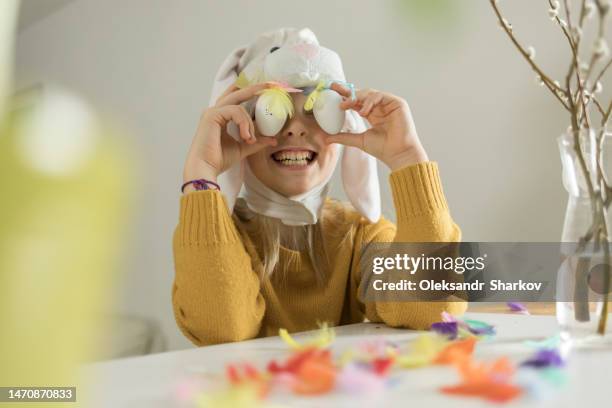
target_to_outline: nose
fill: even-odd
[[[308,133],[307,127],[305,125],[297,116],[295,116],[289,120],[287,125],[283,132],[284,137],[298,136],[302,137],[307,135]]]

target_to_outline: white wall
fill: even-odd
[[[431,158],[440,163],[445,188],[454,216],[463,229],[465,240],[530,241],[559,239],[566,197],[560,183],[560,167],[555,139],[567,125],[565,117],[544,89],[535,85],[534,77],[498,28],[487,0],[454,2],[439,17],[427,20],[406,4],[410,1],[248,1],[77,0],[20,32],[17,45],[17,82],[20,87],[40,80],[58,82],[82,93],[129,131],[143,173],[142,194],[134,220],[133,246],[121,272],[125,283],[120,310],[158,319],[173,348],[189,347],[175,326],[171,311],[170,292],[173,275],[171,237],[177,218],[182,165],[200,113],[207,102],[213,74],[226,54],[261,31],[282,26],[311,27],[321,43],[341,53],[348,78],[360,87],[372,87],[403,95],[411,104],[420,135]],[[528,0],[502,2],[522,38],[537,39],[538,59],[561,72],[567,66],[562,56],[564,44],[549,41],[557,36],[544,6]],[[385,183],[384,210],[393,219],[392,201]]]

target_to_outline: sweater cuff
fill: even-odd
[[[428,213],[437,212],[441,210],[448,211],[448,206],[443,192],[439,174],[438,166],[436,162],[424,162],[404,167],[392,172],[389,177],[395,206],[397,213],[398,219],[406,219]]]
[[[180,207],[180,214],[178,230],[182,245],[189,246],[214,245],[235,242],[239,240],[239,236],[230,214],[226,201],[222,193],[216,190],[205,190],[201,191],[191,192],[181,196]]]

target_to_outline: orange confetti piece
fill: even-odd
[[[294,392],[300,394],[308,394],[313,395],[326,393],[330,391],[334,388],[336,377],[336,369],[328,352],[311,355],[311,358],[304,360],[296,372],[296,377],[297,381],[293,388]]]
[[[256,389],[259,397],[263,398],[268,394],[269,388],[268,382],[262,373],[249,363],[244,363],[240,365],[236,364],[226,366],[226,375],[230,383],[234,386],[251,386]]]
[[[490,364],[484,363],[477,363],[468,358],[462,360],[457,366],[459,372],[462,378],[462,383],[454,386],[449,386],[441,388],[441,392],[448,394],[452,394],[470,396],[478,396],[494,402],[507,402],[519,396],[522,392],[521,388],[508,382],[515,369],[507,358],[503,357]]]
[[[479,396],[491,401],[498,402],[507,402],[517,397],[522,393],[522,389],[517,386],[507,383],[484,382],[482,383],[471,383],[461,384],[454,386],[444,387],[440,390],[446,394],[462,395],[469,396]]]
[[[291,355],[283,365],[273,360],[268,365],[268,372],[275,374],[283,372],[295,374],[305,362],[311,359],[332,359],[329,350],[322,350],[312,347],[306,349],[300,350]]]
[[[473,353],[477,340],[474,336],[466,339],[453,342],[448,345],[441,350],[434,359],[433,362],[435,364],[448,365],[446,364],[457,365],[469,359]]]
[[[501,357],[490,365],[483,363],[477,363],[467,359],[458,365],[458,369],[464,382],[489,382],[493,379],[500,381],[509,379],[514,373],[515,369],[506,357]]]

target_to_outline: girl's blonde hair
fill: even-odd
[[[282,246],[300,252],[305,251],[315,272],[317,282],[323,284],[327,277],[331,261],[330,254],[335,253],[335,248],[329,248],[327,240],[332,241],[338,241],[337,247],[343,246],[348,241],[352,247],[357,226],[362,217],[348,204],[335,200],[328,200],[329,205],[325,206],[321,216],[316,224],[301,226],[288,226],[282,223],[282,220],[255,213],[249,209],[244,199],[239,198],[234,207],[234,219],[247,233],[252,240],[261,243],[255,247],[264,267],[260,272],[260,280],[268,277],[285,278],[290,264],[284,264],[285,268],[281,271],[276,271]]]

